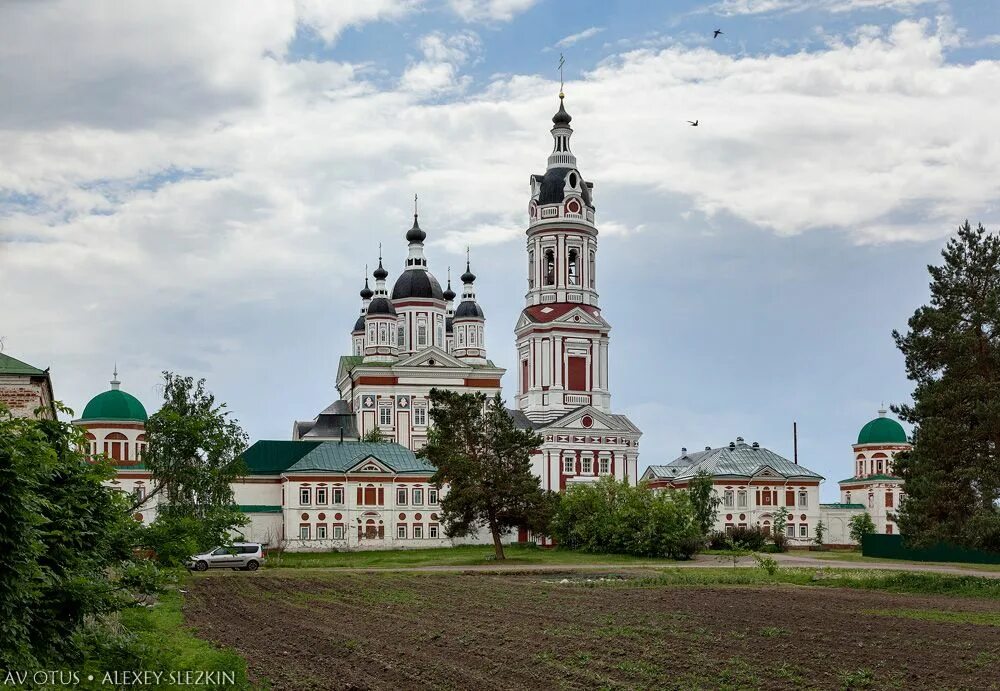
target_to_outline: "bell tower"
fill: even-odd
[[[572,117],[565,109],[564,94],[560,93],[559,109],[552,119],[553,150],[548,157],[545,174],[531,174],[526,250],[528,255],[526,304],[516,328],[519,374],[517,405],[533,422],[548,422],[580,406],[591,405],[601,411],[610,412],[607,359],[610,326],[601,315],[597,285],[597,265],[598,233],[593,202],[593,184],[585,180],[577,167],[577,160],[570,147]]]

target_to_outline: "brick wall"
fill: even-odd
[[[49,399],[48,390],[45,380],[40,377],[16,376],[0,377],[0,402],[10,409],[16,417],[34,417],[36,409],[40,406],[50,407],[52,403]],[[51,413],[46,413],[44,417],[48,417]]]

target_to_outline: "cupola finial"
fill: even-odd
[[[113,374],[113,378],[110,383],[113,390],[119,390],[121,382],[118,379],[117,362],[115,362],[114,367]]]

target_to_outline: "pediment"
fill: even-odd
[[[580,307],[577,307],[554,319],[548,323],[557,324],[583,325],[594,326],[601,326],[605,325],[604,320],[589,313]]]
[[[547,425],[546,428],[553,428],[571,430],[585,434],[595,431],[606,431],[619,429],[606,414],[591,406],[585,406],[571,412]],[[590,425],[588,428],[584,423],[584,418],[590,418]]]
[[[766,479],[772,478],[777,479],[784,479],[784,475],[779,473],[769,466],[766,465],[761,467],[758,471],[753,474],[753,478],[757,479],[761,478]]]
[[[394,471],[373,456],[368,456],[350,468],[348,472],[355,473],[362,473],[383,474],[388,473],[392,474]]]
[[[432,346],[419,351],[408,357],[397,362],[393,367],[430,367],[461,368],[465,369],[470,366],[439,348]]]

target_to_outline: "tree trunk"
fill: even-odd
[[[500,533],[495,521],[491,520],[490,523],[490,529],[493,539],[495,551],[495,560],[500,561],[505,560],[505,555]]]

